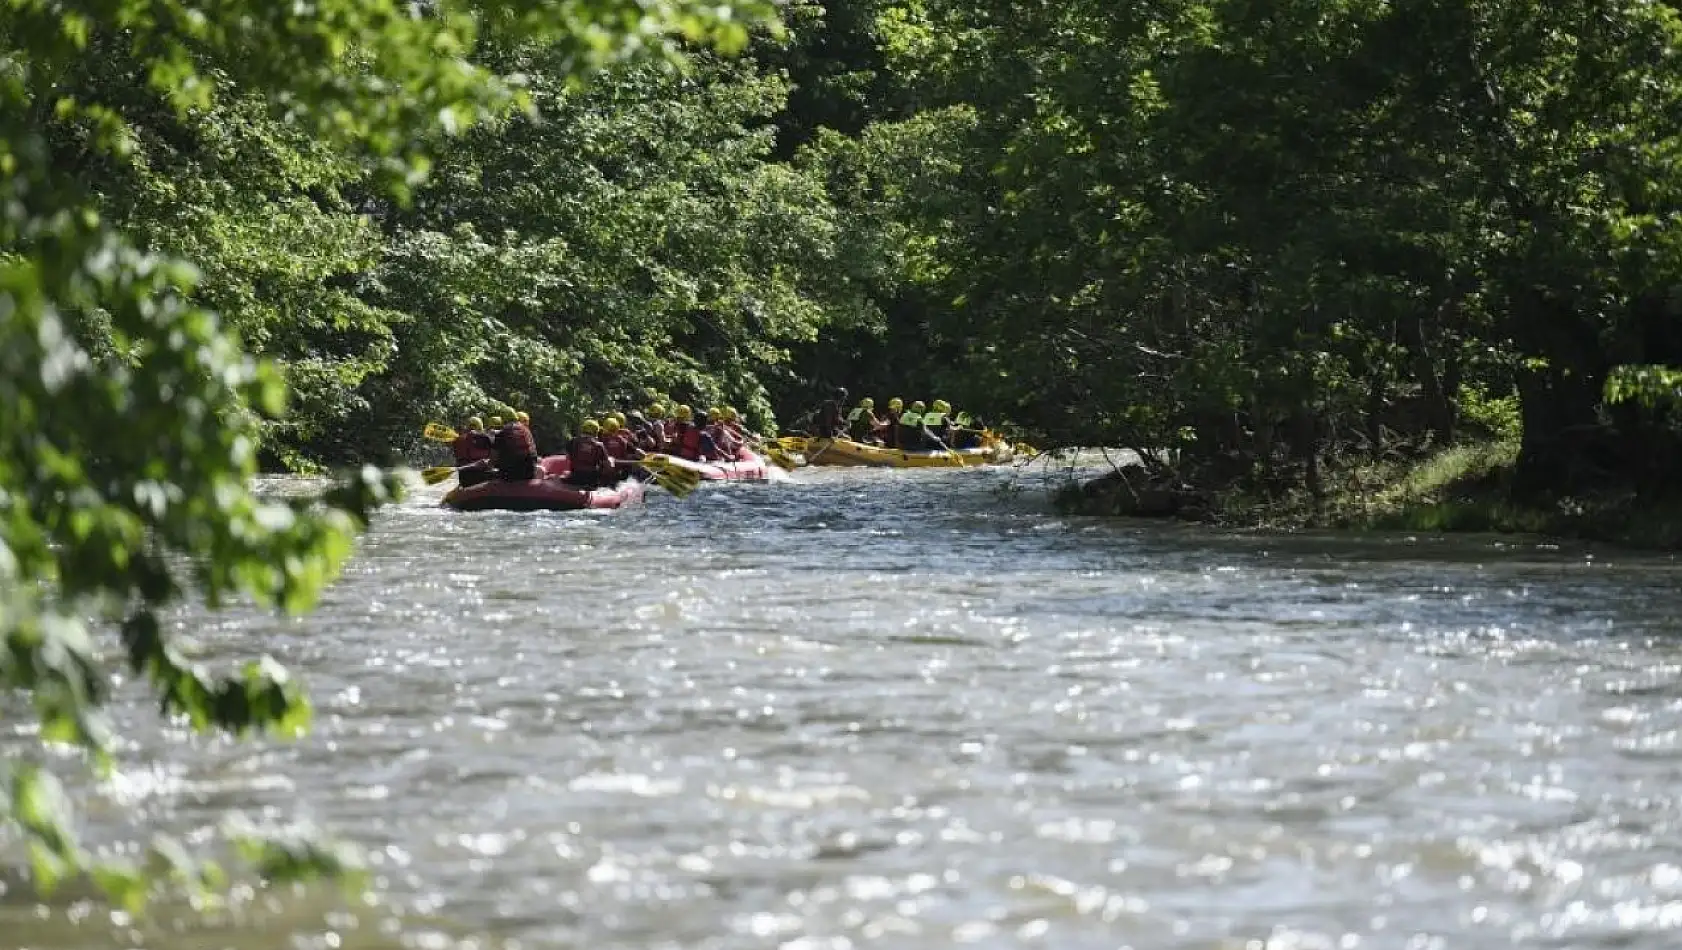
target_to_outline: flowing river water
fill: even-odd
[[[207,663],[270,651],[307,682],[317,710],[314,734],[296,745],[201,741],[159,724],[138,695],[125,711],[124,768],[86,803],[95,840],[212,828],[231,808],[283,820],[305,818],[367,849],[378,903],[346,910],[328,896],[260,896],[206,922],[168,906],[143,927],[61,895],[42,905],[12,875],[0,908],[0,948],[701,948],[1465,948],[1531,946],[1674,949],[1682,939],[1682,572],[1671,559],[1495,539],[1280,537],[1053,515],[1039,492],[999,493],[1019,473],[804,470],[782,484],[708,486],[683,503],[656,492],[644,508],[607,515],[455,515],[433,508],[436,491],[383,514],[319,612],[296,622],[245,612],[182,621]]]

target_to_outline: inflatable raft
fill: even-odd
[[[564,511],[594,509],[615,509],[638,502],[644,497],[645,485],[637,479],[628,479],[615,486],[590,490],[567,484],[558,477],[546,477],[524,482],[492,481],[465,488],[458,487],[445,495],[441,502],[443,506],[459,511],[503,510],[508,511]]]
[[[696,462],[668,455],[671,465],[695,471],[702,480],[713,481],[721,480],[738,481],[764,481],[769,477],[767,461],[746,448],[739,450],[737,460],[729,462]]]
[[[746,447],[738,451],[736,460],[731,462],[695,462],[672,456],[662,456],[669,459],[672,465],[696,472],[702,480],[710,481],[725,480],[743,480],[754,481],[767,480],[769,476],[768,462]],[[570,471],[570,461],[566,455],[545,456],[540,462],[543,471],[550,476],[563,476]]]
[[[809,464],[816,466],[835,466],[913,468],[956,468],[1007,464],[1015,458],[1011,447],[1002,441],[980,447],[945,451],[906,451],[856,442],[846,439],[813,438],[807,444],[806,457]]]

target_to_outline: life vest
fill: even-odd
[[[855,408],[849,415],[847,435],[855,441],[869,438],[873,433],[877,424],[874,413],[862,408]]]
[[[494,454],[498,468],[513,467],[537,457],[535,442],[529,429],[523,424],[516,421],[506,424],[495,436]]]
[[[624,429],[602,439],[601,443],[609,457],[617,459],[623,459],[630,456],[632,447],[631,436]]]
[[[470,430],[458,435],[451,445],[457,467],[492,458],[494,453],[494,442],[488,434],[478,431]]]
[[[676,454],[683,458],[693,461],[700,461],[703,449],[703,434],[700,428],[692,423],[679,423],[674,439]]]
[[[571,472],[580,474],[600,472],[608,457],[607,449],[599,439],[588,435],[575,436],[568,444],[567,451]]]
[[[914,428],[923,424],[924,415],[920,413],[910,410],[905,410],[899,418],[898,423],[900,426]]]
[[[942,412],[931,412],[922,413],[921,420],[921,424],[932,429],[939,428],[945,424],[946,414]]]

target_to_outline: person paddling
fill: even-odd
[[[723,410],[717,406],[708,410],[704,428],[705,433],[711,438],[716,449],[716,454],[707,459],[714,461],[728,461],[734,460],[742,442],[728,429]]]
[[[676,428],[676,418],[668,413],[666,405],[660,402],[655,402],[650,405],[647,413],[651,427],[657,431],[657,436],[663,445],[672,438]]]
[[[657,422],[650,420],[639,411],[634,410],[628,414],[629,428],[635,437],[637,447],[644,452],[659,453],[664,452],[666,447],[666,439],[663,426]]]
[[[516,419],[497,430],[494,441],[494,455],[497,479],[507,481],[529,481],[537,477],[540,461],[531,432],[525,425]]]
[[[924,432],[922,420],[926,407],[924,401],[916,400],[900,414],[898,421],[898,442],[895,447],[902,451],[921,451],[924,447]]]
[[[953,438],[953,428],[950,416],[951,405],[943,399],[936,399],[929,410],[923,414],[921,419],[926,449],[949,449]]]
[[[748,440],[749,436],[745,425],[742,421],[739,413],[733,406],[724,406],[723,410],[723,423],[728,432],[741,443]]]
[[[717,447],[712,438],[696,423],[692,408],[686,405],[679,405],[676,410],[677,427],[672,442],[672,450],[677,456],[692,461],[703,461],[710,456],[717,454]]]
[[[623,428],[617,416],[609,416],[602,428],[602,444],[609,457],[617,462],[632,459],[639,452],[629,431]]]
[[[586,488],[593,488],[612,483],[614,468],[613,460],[599,437],[601,426],[594,420],[586,420],[581,424],[579,434],[569,441],[566,454],[569,460],[569,472],[564,479],[568,484]]]
[[[837,438],[846,432],[846,424],[841,407],[845,405],[848,399],[848,392],[844,387],[836,390],[834,397],[823,402],[820,407],[815,424],[818,435],[827,438]]]
[[[492,479],[491,462],[494,455],[494,440],[485,430],[484,422],[479,416],[470,417],[465,428],[451,443],[458,483],[462,487],[470,487]]]
[[[876,432],[878,439],[888,447],[897,449],[900,445],[900,426],[904,405],[903,400],[899,397],[892,397],[889,402],[886,411],[879,420]]]
[[[847,437],[857,442],[865,442],[872,438],[879,422],[874,412],[874,399],[868,396],[862,398],[857,405],[847,415]]]

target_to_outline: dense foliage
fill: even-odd
[[[1194,0],[1133,6],[1090,0],[1038,5],[990,0],[906,0],[880,4],[879,44],[916,112],[819,145],[839,198],[882,235],[883,258],[899,254],[887,340],[813,355],[814,371],[902,387],[924,379],[986,413],[1005,414],[1056,441],[1178,447],[1184,474],[1222,485],[1250,479],[1318,487],[1323,460],[1478,435],[1522,434],[1516,488],[1550,493],[1615,484],[1662,491],[1682,466],[1669,408],[1675,381],[1661,367],[1682,363],[1681,183],[1682,27],[1674,5],[1421,0],[1254,3]]]
[[[44,749],[84,754],[97,769],[108,767],[113,730],[101,707],[114,682],[131,675],[151,685],[163,713],[202,731],[296,733],[308,720],[308,707],[279,664],[263,656],[228,674],[198,668],[173,643],[161,613],[190,595],[215,606],[240,597],[295,613],[307,608],[347,555],[355,534],[395,485],[366,468],[318,498],[271,500],[252,493],[260,446],[284,455],[321,444],[325,432],[355,427],[366,387],[395,363],[414,316],[391,302],[470,308],[471,280],[410,290],[433,223],[384,227],[370,208],[414,196],[428,153],[455,139],[492,142],[550,92],[621,60],[670,61],[685,37],[740,47],[748,37],[740,15],[765,16],[770,4],[665,2],[653,13],[634,0],[481,0],[420,6],[388,0],[320,0],[307,6],[238,0],[191,6],[168,0],[0,0],[0,700],[30,699]],[[43,888],[84,869],[124,904],[137,904],[156,880],[190,874],[181,845],[160,840],[149,864],[97,860],[75,841],[64,793],[38,758],[10,758],[0,807]],[[338,864],[334,854],[303,847],[254,847],[262,872],[279,879]],[[720,250],[705,260],[703,303],[753,280]],[[514,42],[546,70],[534,88],[495,52]],[[753,173],[732,152],[706,178],[722,193]],[[497,224],[489,206],[483,219],[447,222],[446,248],[476,247],[471,227]],[[785,338],[810,332],[779,298],[765,309]],[[499,234],[493,255],[541,254]],[[751,106],[732,105],[712,128],[734,129]],[[766,226],[776,212],[753,207],[736,218]],[[788,237],[789,256],[810,252],[799,232]],[[458,266],[494,279],[497,271],[469,259]],[[284,416],[289,383],[297,408]]]

